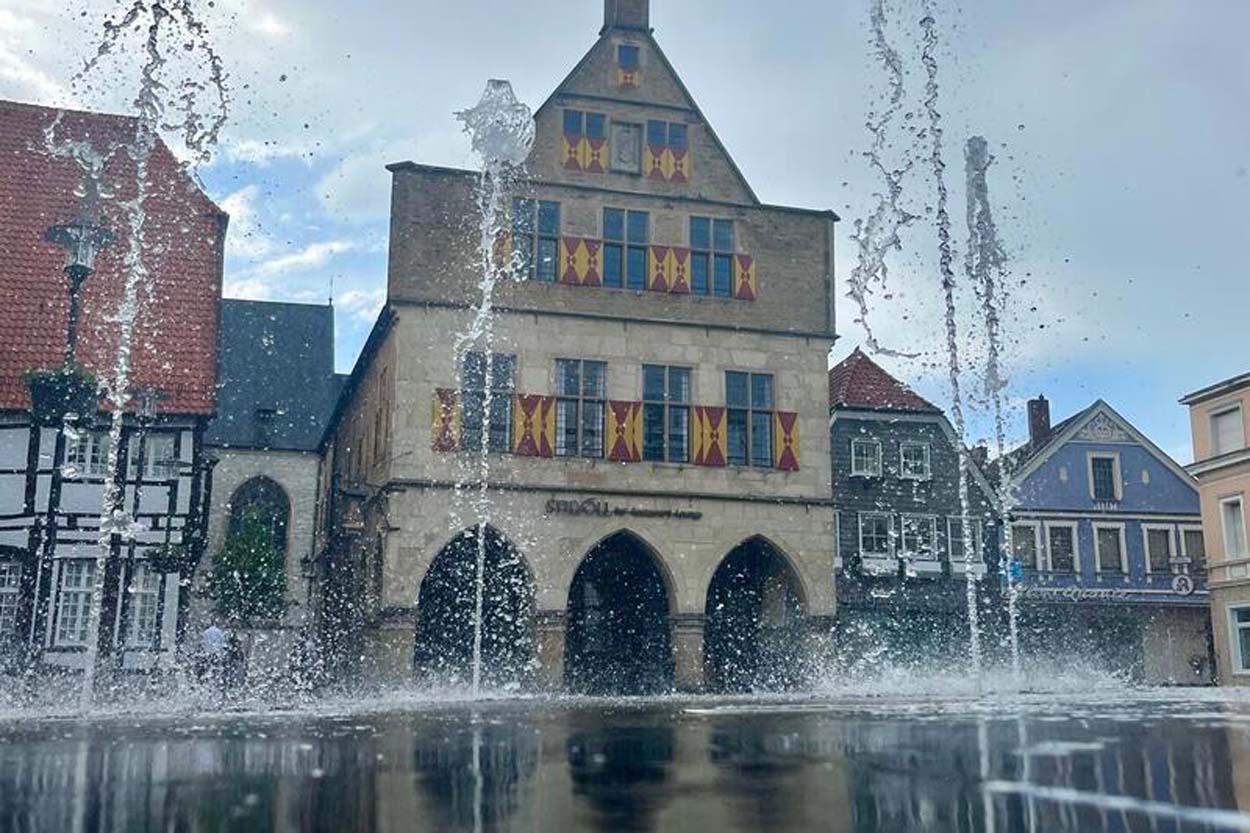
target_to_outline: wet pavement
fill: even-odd
[[[445,703],[310,714],[250,714],[0,720],[0,831],[698,831],[1133,831],[1250,830],[1250,703],[1209,692],[1112,692],[1072,696],[1032,695],[1001,699],[896,698],[783,701],[517,702],[486,705],[479,711]]]

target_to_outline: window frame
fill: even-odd
[[[556,391],[556,432],[553,452],[555,457],[563,459],[603,459],[606,454],[606,427],[608,362],[602,360],[559,357],[555,359],[553,365],[555,378],[552,390]],[[565,435],[560,430],[560,403],[573,403],[576,445],[572,452],[560,452]],[[599,445],[597,453],[591,453],[586,451],[585,421],[584,414],[587,405],[599,405]],[[562,378],[561,363],[577,363],[578,371],[576,397],[561,392]],[[598,365],[601,369],[601,388],[598,396],[587,396],[584,370],[587,364]]]
[[[628,71],[641,71],[642,51],[641,45],[635,43],[621,42],[616,43],[616,62],[619,67]],[[623,59],[624,50],[633,50],[635,60],[632,66],[627,65]]]
[[[1226,610],[1228,629],[1228,639],[1231,657],[1234,661],[1231,671],[1234,675],[1250,675],[1250,657],[1245,656],[1241,649],[1241,641],[1239,637],[1243,626],[1238,623],[1236,613],[1241,610],[1250,610],[1250,604],[1241,603],[1227,605]],[[1244,624],[1244,629],[1250,629],[1250,620]]]
[[[880,512],[858,512],[857,521],[858,552],[861,560],[886,560],[898,558],[894,527],[893,514]],[[864,548],[864,531],[866,519],[871,519],[884,521],[888,548],[885,553],[869,552]]]
[[[1008,544],[1010,560],[1018,561],[1016,549],[1016,530],[1027,527],[1031,530],[1034,543],[1034,563],[1031,568],[1022,566],[1022,570],[1037,573],[1040,569],[1040,560],[1043,554],[1041,529],[1043,525],[1041,521],[1033,520],[1013,521],[1009,528]]]
[[[639,399],[643,408],[643,441],[642,458],[644,462],[690,465],[692,452],[692,425],[694,368],[684,365],[643,363],[640,368],[639,381],[641,390]],[[659,458],[647,456],[648,451],[646,425],[648,407],[662,407],[663,421],[663,448]],[[674,410],[685,413],[684,455],[679,459],[673,459],[672,424]],[[649,398],[645,381],[648,368],[661,370],[664,378],[664,390],[663,399]],[[672,375],[674,370],[685,373],[687,380],[687,398],[681,401],[674,400],[672,396]]]
[[[1117,503],[1123,501],[1123,477],[1119,452],[1089,451],[1087,455],[1087,468],[1088,487],[1090,499],[1096,503]],[[1108,499],[1098,497],[1094,472],[1094,460],[1110,460],[1112,464],[1112,475],[1113,497]]]
[[[1178,571],[1178,548],[1175,527],[1169,524],[1141,523],[1145,575],[1175,575]],[[1166,532],[1168,537],[1168,565],[1167,570],[1156,570],[1152,564],[1150,548],[1150,534],[1152,532]]]
[[[513,446],[512,401],[516,391],[519,369],[516,354],[489,352],[474,350],[465,352],[461,358],[460,374],[458,391],[461,405],[461,450],[480,454],[482,446],[480,436],[477,443],[470,444],[467,440],[470,430],[469,419],[468,394],[480,394],[483,398],[482,418],[479,432],[486,427],[485,399],[486,389],[484,372],[482,389],[469,388],[466,383],[465,365],[471,355],[484,355],[490,363],[491,393],[491,407],[501,407],[504,430],[504,447],[497,448],[492,434],[487,436],[487,452],[494,454],[510,454]],[[512,366],[510,387],[499,386],[500,374],[494,369],[495,362],[501,358],[509,360]],[[497,426],[493,414],[490,423],[492,430]],[[504,402],[504,406],[495,406],[496,401]]]
[[[1178,530],[1178,536],[1183,564],[1186,572],[1192,572],[1195,568],[1204,572],[1207,568],[1207,560],[1205,536],[1205,531],[1202,525],[1189,524],[1191,525],[1181,525]],[[1197,533],[1203,540],[1203,553],[1198,559],[1191,553],[1188,537],[1188,533]]]
[[[690,215],[687,224],[687,234],[691,261],[690,266],[690,294],[707,297],[734,298],[734,259],[737,253],[739,234],[736,222],[733,218],[717,217],[706,215]],[[723,293],[717,290],[716,273],[718,258],[728,258],[728,286]],[[728,250],[718,246],[716,230],[718,224],[728,224],[732,236]],[[695,222],[706,222],[708,226],[707,247],[696,246]],[[695,280],[695,263],[701,258],[706,267],[706,286],[700,290]]]
[[[1241,402],[1237,402],[1211,412],[1208,417],[1208,428],[1210,437],[1211,457],[1217,457],[1245,449],[1247,445],[1245,418]],[[1237,447],[1225,449],[1217,445],[1217,439],[1219,435],[1216,429],[1216,420],[1222,417],[1226,417],[1236,413],[1238,430],[1240,437],[1240,443]]]
[[[614,206],[604,206],[600,212],[600,227],[603,250],[603,264],[602,287],[638,292],[647,291],[650,266],[649,256],[652,234],[652,212],[645,210],[627,209]],[[620,261],[620,270],[619,283],[610,283],[607,268],[607,255],[609,250],[619,251]],[[640,253],[642,260],[641,282],[638,286],[631,285],[630,258],[633,253]],[[646,218],[646,232],[643,241],[635,240],[632,231],[631,217],[636,215],[640,215]],[[608,212],[619,212],[621,216],[621,236],[617,238],[608,236]]]
[[[558,200],[547,200],[528,197],[515,197],[512,204],[511,231],[514,260],[518,252],[518,239],[525,238],[525,253],[521,260],[525,280],[543,283],[558,283],[560,278],[560,261],[559,248],[563,227],[563,206]],[[540,274],[541,251],[544,242],[552,246],[552,272],[550,280]],[[544,206],[554,206],[556,221],[554,231],[544,230],[542,220]],[[520,217],[522,210],[526,211],[528,226],[522,225]]]
[[[62,466],[62,475],[74,480],[83,480],[109,477],[108,456],[111,443],[111,432],[95,429],[87,429],[80,432],[78,442],[67,444],[65,462]],[[66,475],[65,468],[72,468],[75,473],[72,478]]]
[[[1070,574],[1078,576],[1082,574],[1082,564],[1079,532],[1080,528],[1079,523],[1072,521],[1046,521],[1043,525],[1044,533],[1046,573],[1053,575],[1060,574],[1065,575]],[[1050,531],[1055,528],[1068,529],[1072,536],[1072,557],[1073,565],[1071,570],[1059,570],[1054,567]]]
[[[94,599],[94,585],[96,562],[94,558],[58,558],[56,586],[56,621],[52,636],[53,647],[68,649],[86,649],[91,608]],[[66,615],[69,598],[77,599],[74,624],[81,638],[68,638],[66,632]],[[67,587],[66,582],[70,565],[83,565],[86,579],[82,586]]]
[[[882,478],[884,474],[883,448],[881,440],[873,438],[857,437],[852,437],[850,450],[851,456],[851,477],[874,478]],[[876,448],[875,457],[877,472],[868,472],[857,469],[855,452],[857,444],[872,445]]]
[[[1222,543],[1224,551],[1223,556],[1223,561],[1250,557],[1250,534],[1246,527],[1245,499],[1242,493],[1222,497],[1218,501]],[[1240,517],[1241,533],[1241,540],[1239,550],[1234,552],[1230,544],[1229,530],[1227,520],[1226,505],[1237,503]]]
[[[922,441],[910,440],[904,440],[899,443],[899,479],[919,481],[928,481],[932,479],[932,448],[930,443]],[[924,474],[908,474],[905,456],[905,450],[921,449],[924,453]]]
[[[1091,524],[1094,546],[1094,566],[1096,575],[1120,576],[1127,579],[1130,575],[1129,558],[1127,548],[1126,525],[1122,522],[1096,522]],[[1117,571],[1104,570],[1102,566],[1102,550],[1099,537],[1099,530],[1112,530],[1117,533],[1119,541],[1121,570]]]
[[[129,617],[127,625],[126,644],[128,648],[142,649],[154,647],[162,630],[160,613],[161,609],[160,601],[165,589],[163,574],[153,569],[147,564],[138,563],[130,577],[130,586],[125,589],[130,594]],[[144,640],[139,619],[141,598],[151,605],[151,631]],[[149,579],[154,580],[155,587],[145,587],[142,583]]]
[[[23,565],[18,559],[0,559],[0,645],[17,639],[18,617],[21,605],[21,586],[23,571]]]
[[[773,447],[775,440],[775,418],[778,398],[776,374],[771,372],[760,372],[731,368],[724,370],[725,442],[725,459],[728,466],[765,470],[777,468]],[[730,434],[731,413],[746,413],[746,461],[741,463],[733,461]],[[755,455],[756,445],[755,416],[767,414],[767,463],[757,462]],[[729,380],[731,375],[746,376],[747,407],[731,405],[729,401]],[[755,404],[755,379],[767,377],[769,381],[770,401],[767,406]]]
[[[898,557],[923,562],[940,562],[940,549],[938,543],[938,537],[937,516],[928,514],[900,513],[899,518],[899,544]],[[916,521],[927,522],[931,533],[931,549],[927,557],[918,550],[914,552],[908,549],[907,542],[908,535],[907,528],[908,521]]]
[[[141,479],[137,471],[138,465],[137,455],[139,442],[137,437],[132,441],[135,454],[129,457],[128,466],[128,478],[149,481],[166,482],[177,478],[179,474],[180,459],[178,452],[178,438],[180,432],[160,431],[148,431],[144,436],[143,446],[144,450],[144,465]],[[166,460],[158,462],[153,455],[154,440],[160,443],[168,442],[170,455]]]
[[[953,515],[946,518],[946,556],[949,563],[953,564],[958,563],[963,565],[966,561],[965,554],[956,555],[953,551],[954,544],[958,539],[961,549],[963,545],[962,529],[959,536],[955,535],[952,529],[954,523],[964,524],[962,515]],[[974,555],[973,564],[979,564],[984,562],[984,522],[975,517],[970,516],[968,520],[971,526]]]

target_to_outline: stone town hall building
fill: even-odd
[[[511,205],[511,247],[523,273],[499,287],[493,348],[467,353],[457,366],[452,335],[465,329],[477,293],[475,172],[395,163],[387,301],[328,428],[318,563],[324,572],[322,608],[327,637],[384,679],[442,673],[463,679],[470,649],[476,543],[469,491],[456,487],[473,474],[471,450],[480,448],[487,362],[492,367],[491,482],[494,503],[487,544],[485,666],[493,680],[616,692],[785,684],[802,672],[798,658],[825,642],[834,608],[831,479],[826,393],[827,356],[834,338],[833,212],[761,204],[651,34],[647,0],[607,0],[601,36],[536,114],[537,133],[524,186]]]

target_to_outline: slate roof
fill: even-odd
[[[43,239],[48,226],[66,223],[78,213],[82,176],[74,160],[52,156],[46,149],[44,131],[57,122],[55,141],[88,141],[97,152],[133,139],[138,121],[131,117],[56,109],[0,100],[0,359],[0,410],[28,410],[29,400],[23,376],[26,370],[60,365],[65,348],[68,296],[64,271],[65,250]],[[129,388],[155,387],[167,396],[156,408],[165,414],[206,415],[213,413],[216,370],[217,314],[226,215],[192,182],[163,143],[158,143],[150,156],[144,260],[151,274],[135,335]],[[82,287],[77,357],[80,363],[101,377],[111,373],[116,362],[119,328],[113,320],[123,297],[125,278],[123,259],[129,245],[128,219],[121,203],[132,198],[136,188],[133,159],[124,150],[114,153],[103,171],[103,187],[112,193],[100,202],[102,221],[116,240],[98,256],[95,271]]]
[[[922,413],[941,413],[940,409],[921,397],[874,362],[857,347],[853,353],[829,371],[829,401],[831,409],[841,408]]]
[[[217,447],[310,451],[317,448],[343,382],[334,372],[334,326],[332,305],[320,305],[225,299],[221,301],[220,373],[217,416],[206,429],[205,444]]]

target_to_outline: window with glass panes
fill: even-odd
[[[947,533],[948,537],[948,550],[951,560],[961,562],[965,560],[965,544],[963,530],[963,521],[961,517],[953,517],[948,519]],[[969,523],[972,534],[972,545],[974,557],[980,558],[982,551],[982,543],[983,537],[981,525],[974,520]]]
[[[513,249],[521,275],[530,279],[553,283],[558,277],[558,251],[561,226],[559,202],[517,198],[513,205]]]
[[[1111,457],[1094,457],[1090,460],[1093,497],[1097,501],[1109,502],[1118,500],[1115,479],[1115,459]]]
[[[56,643],[63,646],[75,646],[85,644],[87,640],[88,622],[90,615],[96,563],[93,559],[64,560],[61,564],[57,610]]]
[[[676,152],[684,151],[687,147],[687,125],[683,123],[661,121],[663,120],[648,120],[647,125],[647,143],[653,147],[667,147]]]
[[[1237,607],[1229,609],[1232,628],[1232,641],[1235,648],[1235,656],[1236,670],[1240,672],[1250,671],[1250,607]]]
[[[731,465],[749,465],[757,467],[773,467],[772,439],[774,396],[773,375],[730,371],[726,375],[727,462]]]
[[[65,469],[67,476],[82,477],[98,477],[107,475],[108,464],[109,434],[102,432],[82,432],[76,442],[70,443],[67,448]]]
[[[1048,569],[1053,572],[1075,572],[1075,526],[1047,526],[1048,560]]]
[[[859,518],[859,534],[861,555],[868,557],[888,557],[892,555],[891,516],[886,514],[862,514]]]
[[[1184,529],[1182,533],[1182,542],[1184,549],[1184,554],[1190,561],[1190,570],[1204,570],[1206,559],[1204,532],[1200,529]]]
[[[1148,566],[1151,573],[1166,573],[1171,572],[1171,562],[1173,557],[1172,534],[1171,529],[1161,528],[1149,528],[1145,531]]]
[[[691,291],[695,294],[712,295],[722,297],[732,297],[733,257],[735,250],[734,221],[701,217],[690,217]]]
[[[900,446],[900,476],[907,479],[930,479],[930,447],[927,443],[909,442],[902,442]]]
[[[1026,570],[1036,570],[1038,560],[1037,527],[1031,524],[1017,524],[1011,529],[1012,550],[1013,558]]]
[[[640,65],[640,50],[639,46],[630,44],[619,44],[617,48],[617,57],[618,65],[623,69],[629,71],[635,71],[639,69]]]
[[[509,452],[511,448],[512,396],[515,389],[516,373],[516,359],[514,355],[488,354],[481,352],[469,352],[464,357],[461,376],[462,438],[461,448],[475,452],[482,448],[483,430],[486,425],[488,388],[490,393],[488,450],[499,453]]]
[[[606,139],[607,120],[605,114],[566,108],[563,112],[563,133],[569,137],[583,137],[589,139]]]
[[[144,464],[143,469],[143,478],[153,480],[162,480],[177,476],[178,466],[175,457],[175,435],[167,433],[148,433],[145,437],[143,443]],[[137,443],[133,440],[130,447],[133,453],[129,460],[129,476],[133,478],[137,476],[138,462]]]
[[[16,624],[19,601],[21,570],[21,565],[13,561],[0,561],[0,641],[11,639],[16,635]]]
[[[643,456],[645,460],[685,463],[689,460],[691,373],[690,368],[656,365],[643,365],[643,415],[644,419]]]
[[[851,476],[865,476],[876,477],[882,474],[882,450],[881,445],[877,440],[861,439],[852,439],[851,444]]]
[[[649,224],[649,212],[605,208],[603,212],[603,282],[606,286],[639,290],[646,289],[648,266]]]
[[[133,646],[140,647],[154,644],[157,633],[157,618],[158,604],[161,586],[161,575],[145,566],[138,566],[133,576],[129,590],[130,596],[130,606],[128,642]]]
[[[927,560],[936,558],[936,522],[933,517],[905,515],[901,519],[901,535],[902,551],[904,555],[916,559]]]
[[[604,453],[604,431],[606,376],[606,362],[569,359],[556,359],[557,402],[556,407],[556,456],[602,457]]]
[[[1095,539],[1097,564],[1099,572],[1112,573],[1124,573],[1122,534],[1120,529],[1116,527],[1095,527]]]

